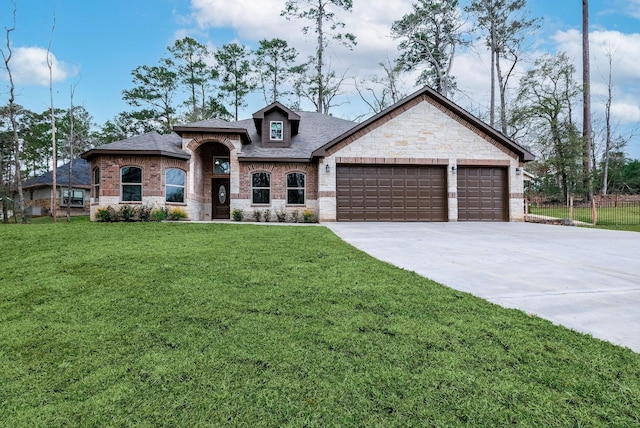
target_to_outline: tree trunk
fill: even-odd
[[[318,45],[317,54],[317,74],[316,76],[318,88],[317,105],[317,112],[322,113],[324,109],[324,94],[323,69],[324,38],[323,32],[324,8],[322,0],[318,0],[318,6],[317,33],[318,34],[317,41]]]
[[[583,133],[584,153],[583,160],[584,184],[586,192],[586,196],[589,201],[593,195],[591,179],[591,136],[592,132],[591,125],[591,111],[590,88],[590,66],[589,43],[589,23],[588,0],[582,0],[582,19],[583,68]]]

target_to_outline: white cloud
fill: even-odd
[[[50,79],[50,72],[47,63],[47,50],[39,47],[18,47],[13,49],[13,54],[9,65],[11,70],[14,83],[18,85],[31,85],[48,86]],[[78,70],[68,66],[63,62],[58,60],[55,55],[51,54],[52,62],[52,67],[51,74],[53,82],[59,82],[76,75]],[[6,70],[3,79],[8,80]]]

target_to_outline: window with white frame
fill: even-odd
[[[270,124],[270,139],[273,140],[279,141],[283,140],[283,122],[281,121],[271,121]]]
[[[100,168],[95,168],[93,176],[93,194],[94,200],[95,202],[99,202],[100,189]]]
[[[270,204],[270,174],[266,172],[257,172],[252,174],[252,204]]]
[[[131,202],[142,201],[142,169],[137,167],[123,167],[121,170],[121,200],[125,202]]]
[[[305,184],[306,179],[305,174],[296,172],[287,174],[287,204],[294,205],[305,205],[305,195],[306,191]]]
[[[165,176],[165,186],[166,202],[181,203],[185,203],[185,192],[186,174],[183,170],[174,168],[166,169]]]

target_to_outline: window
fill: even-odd
[[[81,190],[73,190],[72,188],[71,195],[71,206],[84,206],[84,192]],[[62,189],[62,197],[61,206],[67,206],[69,202],[69,189]]]
[[[270,124],[270,139],[273,140],[277,140],[279,141],[283,140],[283,122],[281,121],[271,121]]]
[[[142,169],[135,167],[125,167],[121,169],[121,201],[142,201]]]
[[[214,164],[213,173],[216,174],[230,174],[230,161],[228,157],[218,157],[214,158]]]
[[[305,175],[301,173],[288,173],[287,176],[287,204],[298,205],[305,205]]]
[[[258,172],[252,174],[252,204],[270,204],[270,174],[265,172]]]
[[[100,189],[100,168],[96,168],[94,171],[93,178],[94,178],[93,185],[93,191],[94,201],[97,202],[99,201]]]
[[[184,203],[185,186],[186,178],[186,173],[179,169],[172,168],[166,170],[165,184],[166,202]]]

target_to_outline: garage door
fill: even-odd
[[[338,165],[336,170],[337,178],[337,221],[448,221],[447,204],[446,168],[434,166]]]
[[[459,167],[457,172],[458,194],[458,221],[508,221],[507,169],[492,167]]]

